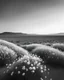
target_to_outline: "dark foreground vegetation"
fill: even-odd
[[[15,37],[16,38],[12,37],[7,38],[6,36],[4,37],[1,36],[0,43],[0,80],[64,80],[64,44],[63,40],[64,42],[63,38],[64,38],[63,36],[61,40],[61,38],[57,36],[58,37],[50,37],[52,36],[47,37],[47,38],[43,36],[42,38],[42,36],[38,37],[32,36],[34,37],[25,36],[19,37],[21,38]],[[3,39],[5,40],[2,40]]]

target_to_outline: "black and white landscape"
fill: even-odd
[[[58,40],[57,39],[57,43],[55,38],[56,36],[54,36],[56,35],[52,36],[54,40],[51,40],[51,36],[50,35],[46,37],[47,40],[48,38],[50,42],[49,43],[46,39],[44,43],[43,40],[43,39],[44,36],[35,35],[31,35],[20,33],[15,33],[3,32],[5,33],[1,33],[0,36],[1,40],[0,38],[0,80],[22,80],[20,79],[25,80],[36,80],[34,79],[41,80],[63,80],[64,78],[63,73],[64,75],[64,43]],[[25,37],[28,37],[28,40],[26,43],[25,41],[26,41],[27,38],[23,39],[25,40],[23,43],[21,40],[21,39]],[[42,38],[41,40],[42,40],[43,41],[38,41],[40,40],[38,39]],[[59,38],[60,37],[64,37],[62,36],[57,36]],[[30,40],[31,37],[32,42],[29,41]],[[36,42],[32,41],[35,40],[36,40]],[[13,39],[15,38],[16,40]],[[36,38],[33,38],[34,37]]]
[[[0,0],[0,80],[64,80],[64,1],[62,0]]]

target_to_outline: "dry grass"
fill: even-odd
[[[19,46],[29,51],[31,51],[37,47],[40,46],[42,46],[42,44],[31,44],[27,45],[21,45]]]
[[[21,55],[19,56],[23,55],[27,55],[28,53],[29,52],[24,49],[18,46],[17,45],[10,42],[4,40],[0,40],[0,45],[6,46],[11,49],[15,51],[17,55]]]
[[[52,43],[52,47],[58,49],[62,51],[64,51],[64,43],[54,43],[53,45]]]
[[[0,67],[6,66],[6,65],[11,63],[15,60],[17,56],[13,50],[5,46],[1,45],[0,46]]]
[[[48,46],[43,45],[40,47],[35,48],[32,52],[32,54],[35,54],[39,56],[43,59],[48,63],[51,63],[60,64],[64,65],[64,53],[58,50]]]

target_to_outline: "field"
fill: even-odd
[[[10,51],[9,53],[12,54],[12,56],[13,56],[13,54],[11,53],[11,50],[14,50],[12,51],[13,53],[18,53],[16,55],[14,55],[15,57],[12,57],[12,60],[11,60],[12,61],[11,63],[8,62],[8,59],[5,58],[5,60],[1,62],[1,58],[0,58],[0,63],[2,64],[6,60],[6,62],[5,63],[6,63],[6,66],[3,67],[0,65],[0,80],[64,80],[64,51],[63,50],[64,50],[64,36],[13,36],[13,37],[12,36],[10,37],[10,36],[7,36],[7,37],[6,36],[0,36],[0,39],[2,39],[10,42],[13,43],[13,44],[10,45],[7,42],[0,42],[0,46],[1,47],[0,50],[2,49],[4,51],[4,53],[7,53],[7,51]],[[22,55],[20,55],[20,54],[26,53],[26,54],[29,53],[28,57],[27,55],[25,57],[23,57],[23,59],[21,59]],[[19,54],[19,58],[18,59],[16,58],[16,56],[18,57],[18,54]],[[37,60],[37,65],[36,64],[34,65],[34,61],[36,63]],[[14,62],[15,58],[17,59],[16,62]],[[60,48],[58,47],[58,42],[60,46]],[[53,44],[57,44],[54,47]],[[27,58],[29,58],[29,61],[27,61]],[[4,47],[5,47],[7,50],[4,49]],[[8,50],[9,47],[11,50]],[[15,45],[17,45],[17,47],[15,47]],[[0,51],[0,53],[2,53],[2,51]],[[24,62],[27,61],[27,63]],[[44,57],[41,56],[43,55]],[[13,44],[15,44],[14,46]],[[3,45],[2,47],[1,45]],[[19,49],[19,51],[17,49]],[[8,67],[10,68],[8,69]],[[23,67],[23,69],[21,67]],[[2,72],[4,72],[4,74]],[[6,71],[9,70],[9,71]],[[34,44],[32,45],[32,44]],[[61,44],[63,44],[61,45]],[[23,48],[21,49],[21,48]],[[23,49],[25,49],[23,50]],[[25,51],[25,50],[27,50]],[[26,52],[26,51],[28,51]],[[54,53],[54,55],[53,54]],[[37,54],[35,55],[35,54]],[[50,57],[48,58],[48,57]],[[35,59],[35,58],[37,58]],[[7,69],[5,70],[5,69]],[[11,74],[11,76],[10,75]],[[4,47],[3,46],[4,46]],[[5,46],[6,46],[6,47]],[[17,47],[18,47],[18,48]],[[17,48],[17,49],[16,48]],[[14,51],[14,52],[13,51]],[[43,53],[43,54],[42,54]],[[5,54],[6,55],[6,54]],[[34,54],[34,55],[33,55]],[[46,54],[46,55],[45,54]],[[0,55],[1,56],[1,55]],[[35,57],[35,58],[34,58]],[[20,58],[20,59],[19,59]],[[10,60],[10,59],[9,59]],[[42,59],[42,60],[41,59]],[[13,60],[13,61],[12,60]],[[41,61],[40,60],[41,60]],[[12,62],[13,62],[13,63]],[[4,64],[5,65],[5,64]],[[18,68],[18,69],[17,69]],[[4,72],[5,71],[5,72]],[[14,72],[13,72],[14,71]]]
[[[16,36],[10,36],[12,37],[8,36],[0,36],[0,38],[11,42],[19,44],[19,43],[22,44],[37,43],[48,43],[49,42],[51,43],[60,42],[58,43],[62,42],[63,44],[64,40],[64,36],[18,36],[20,37]]]

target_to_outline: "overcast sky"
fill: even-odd
[[[62,0],[0,0],[0,32],[10,31],[11,33],[11,31],[14,32],[20,32],[29,33],[44,34],[48,34],[55,33],[64,32],[64,1]]]

